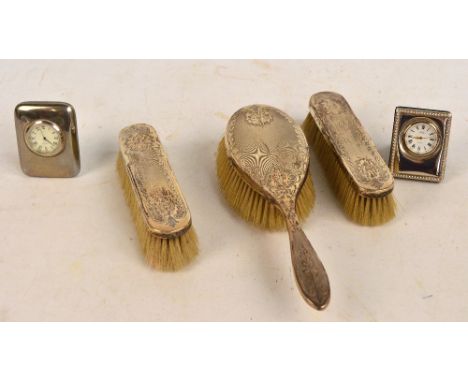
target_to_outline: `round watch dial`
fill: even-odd
[[[48,157],[56,155],[62,151],[63,147],[63,140],[61,131],[59,127],[50,121],[40,120],[41,121],[36,121],[26,130],[25,141],[28,148],[37,155]]]
[[[440,129],[434,121],[429,118],[423,117],[416,117],[409,120],[403,125],[403,129],[400,136],[400,146],[404,155],[409,159],[417,162],[434,157],[440,151],[442,138],[441,136]]]
[[[416,122],[411,124],[405,134],[405,143],[408,150],[414,154],[419,155],[424,155],[433,153],[436,149],[439,144],[439,135],[436,127],[432,123]]]

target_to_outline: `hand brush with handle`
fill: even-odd
[[[330,298],[330,289],[328,277],[321,261],[299,225],[297,202],[302,198],[306,205],[305,210],[310,210],[313,193],[309,172],[309,151],[305,137],[300,127],[285,113],[273,107],[262,105],[252,105],[241,109],[230,118],[224,138],[218,150],[217,164],[220,187],[228,202],[242,214],[247,220],[260,223],[264,227],[278,226],[278,218],[273,216],[281,216],[281,222],[287,226],[290,242],[292,264],[299,289],[307,303],[319,310],[326,307]]]

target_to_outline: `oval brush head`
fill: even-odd
[[[223,137],[218,146],[217,157],[216,159],[218,179],[220,188],[225,198],[229,204],[241,217],[259,227],[270,230],[286,230],[286,222],[284,216],[278,208],[248,183],[245,178],[233,164],[228,157]],[[315,194],[311,176],[308,174],[297,197],[296,206],[296,212],[300,222],[304,221],[310,213],[315,203]]]
[[[393,188],[393,178],[385,163],[378,153],[372,141],[360,124],[359,120],[355,117],[345,99],[337,93],[323,92],[312,96],[310,103],[310,112],[307,116],[302,126],[309,144],[313,149],[323,168],[326,176],[330,184],[348,217],[359,224],[373,226],[385,223],[392,219],[396,213],[396,204],[392,194]]]
[[[120,143],[120,151],[117,158],[117,170],[136,228],[138,238],[146,260],[152,267],[164,271],[176,271],[188,264],[198,253],[198,239],[191,221],[191,216],[185,201],[155,130],[150,125],[136,124],[122,130],[119,137]]]

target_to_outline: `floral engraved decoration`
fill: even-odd
[[[305,137],[301,129],[289,116],[277,109],[259,105],[255,105],[238,110],[229,121],[226,137],[227,148],[228,154],[246,175],[268,195],[272,197],[287,213],[295,211],[293,207],[295,202],[297,193],[307,174],[309,159],[309,152]],[[262,132],[249,127],[258,126],[262,127]],[[247,124],[241,123],[246,120]]]
[[[299,175],[293,172],[286,172],[276,167],[267,177],[266,181],[271,192],[279,199],[287,198],[291,196],[296,190],[301,180]]]
[[[292,199],[301,183],[306,173],[308,160],[306,151],[302,151],[288,145],[280,144],[273,148],[268,147],[265,143],[259,143],[257,146],[246,149],[240,156],[240,162],[242,166],[250,176],[261,184],[276,198],[280,200]]]
[[[385,189],[391,189],[393,185],[393,179],[389,170],[379,153],[373,141],[365,130],[347,102],[342,96],[335,93],[325,92],[312,96],[310,103],[312,116],[319,126],[321,132],[329,142],[336,154],[357,187],[369,194],[377,193]]]
[[[133,132],[126,137],[125,145],[129,151],[136,152],[147,151],[156,147],[159,147],[159,143],[153,134],[149,134],[147,126],[139,126],[135,128]]]
[[[147,217],[160,225],[174,228],[190,214],[178,187],[163,148],[154,129],[148,125],[133,125],[123,130],[123,134],[122,138],[124,157],[130,170],[133,182],[138,193]]]
[[[175,226],[178,220],[185,216],[186,210],[182,201],[176,193],[165,187],[153,187],[146,191],[147,208],[151,217],[157,221],[167,224],[173,227]]]
[[[259,107],[250,109],[246,112],[245,117],[248,124],[255,126],[264,126],[271,123],[273,121],[273,117],[269,111],[259,106]]]
[[[380,187],[384,182],[388,180],[389,176],[390,176],[388,172],[383,169],[382,167],[377,165],[373,159],[363,157],[359,158],[353,163],[354,171],[357,175],[360,182],[368,183],[375,187]]]

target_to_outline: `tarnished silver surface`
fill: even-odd
[[[275,108],[264,105],[251,105],[241,109],[234,114],[229,121],[225,137],[225,143],[228,156],[233,163],[252,185],[259,192],[278,206],[286,218],[290,241],[292,263],[298,285],[302,295],[309,304],[318,309],[324,309],[328,304],[330,297],[330,288],[327,274],[315,251],[300,227],[296,216],[295,207],[296,199],[307,174],[309,163],[309,152],[306,139],[301,128],[285,113]]]
[[[38,177],[72,177],[77,175],[80,170],[80,155],[78,139],[76,116],[74,109],[70,104],[62,102],[41,102],[24,102],[17,105],[14,112],[18,146],[21,168],[26,175]],[[50,152],[34,152],[33,148],[27,141],[29,132],[33,127],[40,123],[49,126],[58,132],[60,138],[58,147]]]
[[[191,215],[162,145],[155,130],[152,126],[144,124],[135,124],[121,130],[119,135],[120,149],[128,174],[132,184],[134,193],[144,213],[144,220],[151,231],[162,236],[176,236],[185,232],[191,226]]]
[[[309,111],[314,121],[329,144],[333,147],[338,159],[344,166],[360,194],[367,197],[380,196],[390,193],[393,189],[394,181],[393,177],[371,138],[365,130],[347,102],[344,97],[339,94],[331,92],[321,92],[315,94],[310,98]]]

